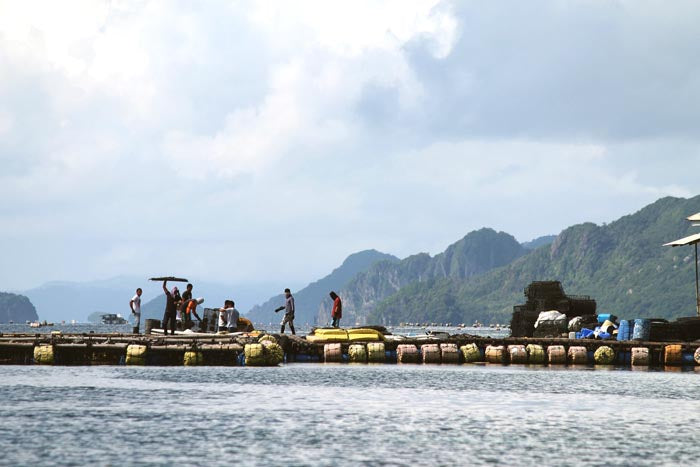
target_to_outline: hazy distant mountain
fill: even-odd
[[[599,312],[609,312],[625,318],[644,317],[672,318],[695,315],[694,260],[692,247],[663,248],[662,244],[700,231],[684,219],[700,210],[700,196],[690,199],[664,198],[635,213],[603,226],[587,223],[571,227],[563,231],[552,244],[543,246],[507,265],[467,281],[459,278],[450,278],[414,283],[377,305],[370,319],[378,323],[396,323],[401,321],[471,323],[476,319],[486,322],[508,322],[514,305],[524,302],[523,289],[533,280],[560,280],[568,294],[588,294],[597,300]]]
[[[348,256],[344,262],[327,276],[313,283],[298,291],[291,290],[295,298],[296,311],[295,322],[300,323],[307,323],[314,324],[319,304],[328,297],[328,293],[332,290],[338,291],[351,279],[359,273],[366,270],[379,261],[391,263],[399,260],[394,256],[373,250],[366,250]],[[260,305],[253,307],[247,315],[252,321],[265,323],[281,321],[281,316],[273,312],[275,308],[284,304],[284,294],[278,294]]]
[[[75,320],[85,322],[90,314],[95,312],[108,313],[118,313],[126,317],[130,316],[129,302],[138,286],[143,289],[142,306],[154,299],[160,299],[163,294],[160,283],[152,282],[141,277],[121,276],[105,280],[82,282],[49,282],[39,287],[23,292],[35,305],[40,318],[50,321]],[[195,286],[194,293],[197,297],[205,297],[207,304],[222,304],[224,299],[232,295],[236,296],[237,305],[242,311],[270,295],[268,291],[277,289],[281,286],[276,283],[237,285],[196,280],[190,277]],[[162,317],[163,306],[158,317]],[[184,284],[178,283],[182,289]]]
[[[6,293],[0,292],[0,323],[7,323],[11,321],[17,323],[23,323],[28,320],[31,321],[35,321],[39,319],[35,308],[29,299],[25,296],[12,293]]]
[[[497,232],[492,229],[485,228],[468,234],[463,238],[451,245],[443,252],[432,257],[425,253],[414,255],[399,262],[380,262],[353,278],[340,292],[343,302],[343,322],[348,323],[363,322],[373,309],[375,305],[410,284],[443,278],[452,278],[458,280],[465,280],[509,263],[527,253],[526,249],[518,243],[514,237],[504,232]],[[331,302],[325,301],[319,308],[318,318],[322,323],[329,319]]]
[[[523,247],[529,250],[533,250],[545,245],[548,245],[554,242],[558,235],[548,235],[546,236],[542,236],[530,241],[521,243]]]

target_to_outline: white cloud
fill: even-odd
[[[693,4],[683,4],[683,16],[661,3],[634,4],[538,3],[542,13],[531,17],[531,5],[435,1],[339,2],[259,2],[186,6],[169,2],[0,3],[0,143],[1,178],[0,241],[11,246],[5,264],[17,264],[29,257],[42,257],[42,268],[0,269],[0,281],[38,282],[48,277],[90,278],[151,267],[176,268],[180,249],[198,258],[191,265],[193,275],[242,279],[293,277],[296,282],[322,275],[356,249],[378,248],[402,255],[424,250],[435,252],[473,228],[490,225],[526,239],[584,220],[607,221],[666,194],[692,195],[700,154],[694,125],[700,81],[693,69],[697,29],[691,21]],[[653,20],[656,11],[665,12],[658,26]]]

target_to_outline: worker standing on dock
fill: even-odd
[[[238,322],[240,315],[239,311],[235,307],[235,303],[233,300],[229,300],[230,304],[230,307],[227,311],[228,330],[230,333],[237,332]]]
[[[289,288],[284,289],[285,295],[285,305],[278,307],[274,312],[278,312],[285,309],[285,314],[283,319],[281,323],[281,333],[284,334],[285,330],[285,324],[288,323],[293,336],[295,333],[293,322],[295,314],[295,308],[294,299],[291,293]]]
[[[218,309],[218,326],[217,331],[227,331],[229,311],[233,307],[233,303],[230,299],[226,299],[223,307]]]
[[[184,320],[184,329],[189,329],[193,327],[192,318],[192,314],[201,324],[201,319],[197,313],[196,309],[198,305],[202,304],[204,302],[204,298],[190,299],[184,301],[185,292],[183,296],[182,315]]]
[[[182,330],[187,329],[187,324],[186,307],[189,301],[192,300],[192,292],[193,286],[191,283],[187,283],[186,290],[182,293],[180,305],[178,305],[176,317],[177,329]]]
[[[140,306],[141,302],[142,288],[137,288],[135,294],[130,301],[130,306],[132,314],[134,317],[134,325],[132,330],[133,334],[139,334],[141,311]]]
[[[182,299],[183,303],[188,301],[188,300],[192,299],[192,293],[193,285],[189,282],[186,287],[186,291],[182,293]]]
[[[167,280],[163,280],[163,289],[166,296],[166,303],[162,326],[163,327],[164,335],[167,335],[167,327],[170,326],[171,334],[174,335],[175,333],[176,322],[177,304],[181,298],[177,287],[173,287],[172,292],[167,290]]]
[[[338,328],[340,320],[342,317],[342,302],[339,296],[332,290],[329,295],[333,301],[333,306],[331,314],[332,320],[332,328]]]

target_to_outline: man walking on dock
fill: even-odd
[[[340,320],[342,317],[342,302],[339,296],[332,290],[329,295],[333,301],[333,306],[331,314],[332,320],[332,328],[338,328]]]
[[[281,333],[284,334],[285,330],[285,324],[288,323],[291,331],[292,335],[295,335],[295,331],[293,322],[295,314],[295,308],[294,299],[291,293],[289,288],[286,288],[284,292],[285,292],[285,305],[278,307],[274,312],[278,312],[285,309],[285,314],[283,319],[281,323]]]
[[[132,314],[134,317],[134,325],[132,331],[133,334],[139,334],[141,311],[140,306],[141,302],[142,288],[137,288],[134,296],[130,301],[130,306]]]

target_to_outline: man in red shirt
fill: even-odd
[[[332,327],[337,328],[339,327],[339,323],[342,316],[342,303],[340,297],[332,290],[329,295],[333,301],[333,306],[331,314],[332,320]]]

